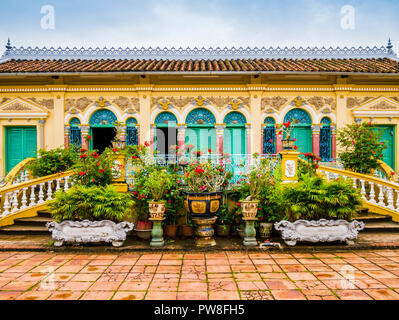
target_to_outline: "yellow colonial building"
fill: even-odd
[[[399,61],[390,42],[382,47],[321,49],[315,48],[300,48],[158,49],[77,49],[15,48],[8,43],[0,62],[0,175],[3,176],[22,160],[35,155],[38,149],[47,149],[76,144],[103,151],[115,137],[114,125],[116,121],[125,123],[125,129],[120,138],[130,145],[149,142],[160,155],[168,154],[174,145],[192,144],[195,149],[207,153],[254,154],[275,154],[282,150],[282,136],[275,126],[289,120],[294,122],[293,132],[299,152],[313,152],[326,161],[337,159],[336,129],[354,121],[372,121],[382,133],[382,139],[389,142],[389,147],[385,152],[385,162],[393,168],[399,168],[398,149],[395,144],[399,139]],[[88,135],[93,136],[89,146],[84,138]]]

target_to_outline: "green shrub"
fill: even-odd
[[[270,223],[279,221],[283,219],[285,215],[286,202],[284,197],[283,190],[283,186],[279,181],[274,184],[266,184],[265,188],[263,188],[259,197],[260,200],[259,205],[259,211],[257,217],[260,222],[268,222]]]
[[[339,156],[346,169],[363,174],[369,174],[379,167],[378,160],[383,160],[383,152],[387,147],[387,142],[380,142],[381,134],[375,131],[370,121],[369,123],[355,124],[350,124],[342,129],[337,131],[337,138],[343,150]]]
[[[78,156],[71,146],[65,149],[61,148],[54,149],[49,151],[42,149],[38,151],[38,157],[31,163],[25,167],[31,172],[34,177],[41,177],[67,171],[72,169],[77,160]]]
[[[287,219],[291,221],[302,219],[306,220],[333,219],[338,219],[351,220],[355,215],[359,206],[362,204],[361,196],[358,190],[353,188],[352,183],[341,178],[330,182],[318,176],[304,175],[302,180],[295,184],[291,184],[285,185],[283,192],[283,196],[286,202],[286,207]]]
[[[134,202],[129,194],[121,193],[116,190],[113,186],[90,186],[76,185],[66,192],[60,190],[55,194],[55,198],[47,203],[50,211],[56,221],[71,220],[83,220],[87,219],[93,221],[110,220],[116,222],[122,221]]]

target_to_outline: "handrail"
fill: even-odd
[[[28,158],[23,160],[12,169],[7,175],[4,179],[6,182],[5,186],[7,186],[12,185],[12,184],[17,176],[25,167],[26,165],[35,160],[35,158]]]
[[[381,160],[378,160],[379,167],[381,171],[385,174],[386,178],[390,181],[394,181],[397,180],[397,177],[395,171],[387,164]],[[395,175],[390,174],[393,173],[391,172],[395,173]]]

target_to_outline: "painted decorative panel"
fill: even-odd
[[[214,115],[209,110],[202,108],[198,108],[193,110],[187,115],[186,122],[188,124],[194,125],[197,124],[204,125],[202,124],[211,125],[215,125],[216,123],[216,119]]]
[[[265,118],[264,123],[265,124],[269,126],[270,124],[270,126],[273,125],[273,126],[275,125],[275,121],[274,118],[270,117],[266,117],[268,118]]]
[[[177,119],[175,115],[173,113],[169,112],[162,112],[157,116],[155,120],[155,124],[159,125],[162,124],[175,124],[177,123]]]
[[[112,111],[106,109],[102,109],[95,112],[91,117],[89,123],[92,126],[109,126],[113,125],[113,123],[117,121],[117,117],[115,115]]]
[[[247,123],[246,118],[242,113],[238,112],[229,112],[225,117],[223,122],[228,125],[229,124],[240,124],[244,125]]]
[[[80,121],[78,118],[72,118],[69,123],[70,126],[77,126],[82,123]]]
[[[295,108],[287,113],[284,119],[284,122],[286,122],[290,121],[295,124],[298,125],[311,125],[312,123],[311,117],[310,116],[305,110],[297,108]]]
[[[331,119],[327,117],[325,117],[321,120],[321,124],[323,124],[323,126],[330,126],[331,124]]]

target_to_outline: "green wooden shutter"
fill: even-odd
[[[223,152],[225,153],[236,154],[246,154],[246,133],[245,128],[226,128],[224,131],[223,148]]]
[[[37,151],[37,142],[36,127],[6,127],[6,144],[5,149],[6,155],[6,173],[8,173],[12,168],[18,164],[23,160],[30,157],[36,157]]]
[[[298,148],[297,152],[304,153],[312,152],[312,136],[311,127],[309,126],[295,126],[292,131],[292,138],[296,138],[298,140],[294,143]]]
[[[394,126],[376,126],[375,130],[379,132],[381,134],[380,141],[385,142],[387,142],[388,146],[388,148],[383,151],[383,161],[387,164],[393,169],[395,169],[395,131]]]

